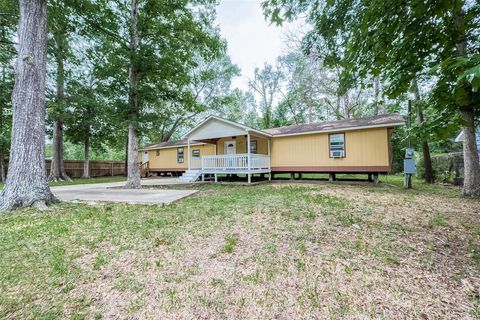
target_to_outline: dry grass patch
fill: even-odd
[[[32,210],[24,210],[0,217],[0,271],[1,277],[0,318],[70,318],[223,319],[252,318],[309,319],[313,318],[350,319],[380,318],[473,319],[480,316],[479,288],[480,254],[479,200],[455,197],[453,193],[428,189],[408,192],[392,186],[373,188],[367,184],[277,183],[257,186],[200,185],[201,193],[166,207],[123,205],[118,204],[95,206],[63,204],[46,213],[39,214]]]

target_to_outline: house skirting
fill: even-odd
[[[149,173],[150,172],[157,173],[182,173],[186,171],[188,169],[186,168],[148,168]]]
[[[309,173],[369,173],[387,173],[391,172],[391,166],[284,166],[276,167],[272,166],[271,169],[272,173],[290,173],[294,172]]]

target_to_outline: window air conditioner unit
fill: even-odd
[[[336,158],[343,158],[344,156],[344,151],[331,151],[330,153],[331,157]]]

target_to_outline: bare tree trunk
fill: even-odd
[[[84,179],[90,178],[89,154],[90,142],[90,128],[86,127],[84,131],[84,161],[82,178],[86,178]]]
[[[344,109],[344,117],[345,119],[349,119],[350,117],[350,111],[349,98],[348,93],[347,91],[343,97]]]
[[[127,177],[128,175],[128,152],[129,148],[128,137],[128,131],[127,129],[127,134],[125,148],[125,167],[124,176]]]
[[[462,118],[464,122],[463,132],[464,134],[463,148],[464,160],[464,184],[462,192],[463,195],[472,196],[480,196],[480,168],[478,151],[476,143],[476,137],[473,109],[469,109],[461,110]]]
[[[71,181],[71,178],[66,174],[64,166],[63,151],[63,124],[60,120],[55,120],[53,126],[52,152],[52,157],[50,173],[48,180],[51,181]]]
[[[34,206],[40,209],[45,209],[47,204],[55,200],[47,183],[45,165],[45,89],[47,46],[47,0],[19,0],[20,18],[18,33],[19,43],[14,90],[12,96],[13,111],[12,134],[9,167],[6,184],[0,196],[0,211],[10,210],[17,207]]]
[[[381,111],[380,95],[380,80],[378,76],[374,78],[374,96],[375,102],[374,115],[378,115],[384,112],[383,107]]]
[[[0,143],[0,182],[5,182],[5,173],[4,160],[5,162],[4,155],[4,149],[3,144]]]
[[[423,135],[420,137],[421,141],[425,173],[425,177],[424,178],[426,183],[434,183],[434,176],[432,163],[429,145],[427,140]],[[414,96],[416,102],[417,102],[415,106],[417,111],[417,120],[420,127],[424,127],[424,116],[421,104],[419,102],[421,101],[420,92],[418,87],[418,83],[415,77],[412,82],[412,89]]]
[[[55,99],[56,107],[56,112],[55,117],[57,117],[54,122],[53,128],[52,151],[52,157],[50,174],[48,180],[51,181],[71,181],[70,177],[66,174],[64,167],[63,148],[63,122],[58,118],[60,114],[64,112],[65,93],[64,78],[64,57],[63,53],[64,49],[64,43],[65,39],[63,34],[56,34],[54,37],[57,51],[55,55],[57,66],[56,89],[56,95]]]
[[[128,172],[126,188],[131,188],[136,189],[141,188],[140,175],[140,168],[138,162],[138,150],[137,135],[135,126],[133,122],[129,124],[129,142],[128,165]]]
[[[3,100],[4,96],[3,92],[5,85],[5,71],[3,67],[2,69],[2,81],[1,92],[0,99],[1,97],[0,104],[0,133],[3,133],[3,119],[4,121],[3,109],[5,101]],[[2,140],[0,140],[0,182],[5,182],[4,153],[4,145]]]
[[[336,120],[340,120],[342,119],[341,114],[342,114],[341,109],[341,96],[337,96],[336,105],[335,116]]]
[[[129,83],[129,117],[128,140],[128,169],[126,188],[132,188],[136,189],[141,188],[141,184],[140,169],[138,163],[138,141],[137,132],[138,96],[138,75],[139,71],[135,57],[137,51],[138,45],[137,14],[138,7],[137,0],[131,0],[131,8],[130,51]]]
[[[480,196],[480,167],[478,150],[476,144],[476,132],[474,114],[474,106],[472,105],[461,107],[460,111],[464,125],[463,129],[464,137],[463,145],[464,163],[464,184],[462,194],[468,196]],[[458,30],[460,35],[463,35],[464,13],[463,9],[460,6],[460,10],[455,15],[455,25]],[[456,45],[458,56],[465,56],[467,53],[467,43],[465,39],[467,37],[460,36]]]

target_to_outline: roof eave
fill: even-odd
[[[290,136],[303,135],[314,134],[325,133],[338,132],[349,131],[367,129],[390,127],[395,127],[405,125],[405,122],[401,121],[403,122],[390,123],[386,124],[374,125],[364,126],[352,127],[338,128],[322,130],[304,131],[302,132],[278,134],[273,134],[273,137],[279,137]]]
[[[158,147],[144,148],[139,148],[138,151],[145,151],[152,150],[165,149],[179,147],[185,147],[188,145],[186,144],[181,144],[179,145],[174,145]],[[191,143],[190,146],[194,146],[203,145],[207,143],[203,143],[199,142],[201,143]]]
[[[182,139],[188,139],[191,134],[196,130],[200,128],[205,124],[211,119],[213,119],[224,122],[242,129],[246,131],[253,132],[263,136],[272,137],[272,135],[266,132],[252,128],[249,127],[223,118],[212,115],[210,115],[201,122],[196,126],[184,135],[183,134]]]

